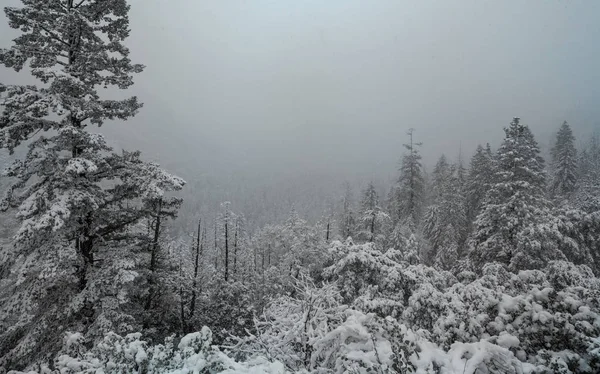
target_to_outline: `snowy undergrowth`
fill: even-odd
[[[576,266],[567,262],[554,262],[544,269],[511,273],[499,264],[488,264],[480,277],[461,273],[462,283],[449,273],[396,261],[368,245],[338,244],[332,246],[333,265],[324,271],[329,283],[315,285],[308,276],[299,277],[293,293],[273,299],[255,322],[255,329],[249,336],[237,338],[227,346],[211,346],[211,331],[207,329],[186,336],[177,344],[170,338],[163,344],[149,346],[138,333],[121,337],[112,333],[90,350],[84,349],[79,335],[71,335],[65,342],[65,347],[54,363],[56,369],[41,368],[40,373],[301,373],[597,373],[600,369],[600,283],[585,266]]]

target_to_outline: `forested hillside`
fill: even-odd
[[[560,126],[546,160],[526,119],[512,118],[488,140],[500,147],[481,144],[470,157],[442,155],[429,173],[424,167],[418,129],[407,130],[395,183],[388,189],[374,181],[361,190],[349,184],[339,187],[339,200],[322,208],[323,216],[315,222],[291,209],[286,220],[256,227],[228,201],[223,201],[216,217],[201,210],[187,213],[189,233],[172,227],[183,203],[180,190],[189,188],[184,180],[147,161],[138,150],[116,152],[99,132],[104,121],[126,121],[145,109],[136,97],[114,100],[106,88],[127,90],[145,67],[129,59],[129,3],[124,0],[23,0],[21,6],[4,8],[10,25],[21,35],[0,51],[2,69],[27,70],[40,82],[37,86],[0,85],[0,162],[8,164],[0,180],[3,193],[0,238],[0,373],[464,373],[600,373],[600,139],[597,134],[575,134],[567,121]]]

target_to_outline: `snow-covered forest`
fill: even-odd
[[[391,186],[375,180],[365,185],[341,184],[335,197],[325,202],[314,195],[288,205],[285,219],[277,217],[265,197],[243,207],[224,200],[214,209],[214,197],[195,196],[194,186],[146,158],[140,151],[115,149],[102,134],[102,123],[126,122],[145,109],[140,99],[126,94],[148,62],[130,60],[130,6],[126,0],[22,0],[18,6],[3,9],[10,27],[19,34],[9,45],[0,45],[0,68],[31,73],[37,85],[0,84],[0,165],[5,169],[1,177],[0,256],[0,374],[151,373],[586,373],[600,373],[600,138],[597,132],[576,133],[566,120],[553,135],[551,148],[544,152],[525,118],[511,118],[471,154],[439,155],[430,169],[421,158],[427,145],[420,141],[418,125],[407,129],[396,157],[401,161]],[[311,218],[300,213],[302,205],[311,205]]]

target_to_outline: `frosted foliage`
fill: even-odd
[[[552,157],[551,169],[552,175],[550,190],[556,199],[570,199],[576,188],[577,180],[577,152],[575,146],[575,139],[568,123],[564,122],[557,134],[555,144],[551,151]]]
[[[433,200],[432,205],[428,207],[424,218],[423,233],[432,246],[431,258],[429,262],[442,269],[450,269],[456,266],[460,251],[462,251],[463,239],[467,229],[467,223],[465,206],[464,189],[459,167],[455,165],[449,165],[443,155],[436,165],[433,174]]]
[[[402,158],[399,177],[397,183],[392,187],[391,196],[391,204],[390,208],[394,223],[403,222],[408,222],[414,226],[418,225],[422,214],[425,184],[421,161],[421,156],[418,148],[422,144],[413,142],[413,136],[414,130],[412,129],[407,133],[410,137],[410,143],[404,145],[406,151]]]
[[[586,143],[580,155],[578,164],[577,189],[575,195],[574,204],[579,208],[589,213],[600,211],[600,137],[596,134],[589,139]]]
[[[174,337],[167,338],[166,343],[152,346],[142,339],[139,333],[130,334],[123,337],[113,333],[107,334],[105,338],[92,349],[88,351],[84,348],[81,336],[77,334],[69,334],[65,337],[63,350],[54,363],[55,369],[51,370],[48,366],[44,366],[38,371],[31,371],[27,373],[52,374],[142,373],[155,374],[188,374],[204,372],[216,373],[277,374],[288,373],[280,362],[270,362],[265,358],[256,358],[240,364],[217,349],[211,346],[212,332],[205,327],[201,331],[186,335],[176,345]],[[13,371],[13,374],[21,373]]]
[[[62,3],[36,0],[26,2],[20,7],[6,7],[5,12],[11,27],[22,32],[10,48],[0,50],[0,63],[17,71],[29,66],[32,75],[44,83],[43,89],[33,86],[4,86],[0,93],[0,99],[4,107],[4,114],[7,124],[1,129],[5,136],[0,137],[0,146],[12,149],[38,130],[59,129],[72,124],[78,127],[86,121],[99,125],[106,119],[126,119],[134,115],[141,106],[135,97],[121,101],[101,99],[96,89],[111,86],[125,89],[133,84],[132,75],[142,71],[143,65],[132,64],[128,57],[130,51],[122,44],[128,36],[128,4],[124,1],[111,1],[108,5],[97,1],[84,1],[77,7],[69,1],[65,7]]]
[[[142,221],[155,218],[156,211],[148,208],[157,200],[163,200],[173,214],[181,200],[164,195],[182,188],[184,181],[151,164],[142,161],[139,152],[114,153],[101,135],[89,132],[90,125],[100,125],[108,120],[125,120],[134,116],[142,106],[135,97],[122,100],[107,100],[100,97],[107,87],[126,89],[133,84],[133,75],[142,71],[143,66],[132,63],[124,43],[129,34],[128,5],[125,0],[103,1],[96,0],[66,1],[28,0],[4,9],[9,25],[19,33],[8,48],[0,50],[0,64],[17,71],[26,68],[41,82],[39,86],[0,85],[0,147],[13,153],[16,147],[28,148],[3,172],[10,182],[0,207],[15,213],[20,222],[14,241],[7,252],[7,286],[15,295],[0,294],[0,299],[7,315],[1,317],[0,341],[0,367],[22,367],[56,353],[59,346],[58,336],[68,329],[85,330],[85,338],[100,338],[107,332],[126,333],[139,329],[135,316],[139,314],[132,305],[134,284],[142,278],[139,269],[145,258],[138,253],[147,247],[148,234],[133,229]],[[22,303],[24,309],[13,308],[14,304]]]
[[[385,242],[391,228],[391,219],[388,214],[384,212],[380,205],[379,197],[374,186],[371,182],[363,193],[359,215],[357,231],[357,239],[367,242],[372,242],[382,246]]]
[[[398,264],[395,269],[412,281],[408,297],[400,301],[404,312],[397,319],[364,310],[363,302],[344,303],[335,282],[317,287],[307,278],[298,279],[295,296],[281,296],[271,301],[260,318],[255,321],[255,332],[220,348],[211,345],[211,331],[206,328],[185,336],[178,343],[171,337],[165,343],[152,346],[142,340],[138,333],[122,337],[110,332],[90,350],[84,348],[84,337],[79,334],[66,334],[62,351],[55,360],[56,371],[45,369],[36,372],[59,373],[116,373],[120,372],[175,373],[209,372],[240,373],[467,373],[596,373],[600,368],[600,282],[587,267],[573,265],[567,262],[551,262],[546,269],[510,273],[501,264],[491,263],[484,267],[482,276],[468,283],[460,283],[450,275],[431,268]],[[391,292],[377,296],[383,301],[391,296]]]
[[[494,182],[487,193],[483,209],[476,219],[472,242],[471,259],[476,268],[480,269],[487,261],[500,261],[516,269],[543,267],[548,260],[564,259],[564,254],[557,249],[556,241],[560,239],[561,235],[551,218],[549,201],[545,197],[545,176],[543,159],[539,155],[540,151],[528,127],[522,124],[517,117],[505,130],[506,136],[497,154],[496,171]]]
[[[482,208],[482,204],[494,180],[495,166],[493,155],[489,143],[486,147],[478,146],[471,160],[469,172],[466,184],[466,212],[468,221],[473,221],[480,212]]]

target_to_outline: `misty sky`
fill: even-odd
[[[146,104],[139,116],[129,122],[109,124],[102,130],[121,147],[142,149],[150,158],[186,174],[216,173],[220,169],[257,176],[284,171],[298,173],[357,173],[373,177],[395,176],[407,128],[414,127],[428,165],[442,152],[454,158],[461,144],[467,161],[477,142],[499,144],[503,136],[502,128],[516,115],[531,126],[543,146],[565,118],[570,122],[579,136],[590,132],[600,124],[600,1],[494,1],[472,0],[451,1],[261,0],[230,1],[170,0],[133,0],[132,5],[130,47],[133,61],[148,65],[128,94],[136,94]],[[0,46],[7,47],[15,34],[3,20],[0,24]],[[19,84],[26,80],[1,68],[0,81]],[[18,0],[2,0],[2,5],[18,5]]]

